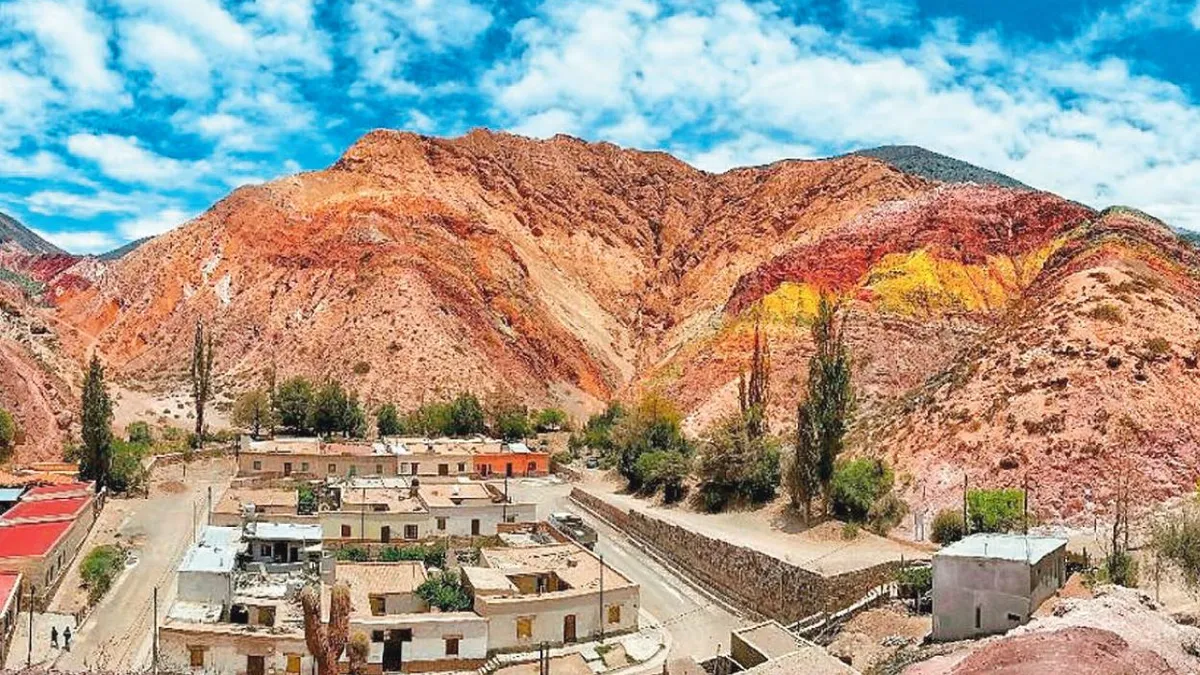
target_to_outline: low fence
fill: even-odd
[[[825,576],[764,553],[706,536],[633,510],[624,511],[578,488],[573,488],[571,499],[606,520],[734,606],[752,615],[767,617],[786,625],[821,612],[835,614],[859,602],[875,589],[891,582],[900,566],[898,560],[840,574]]]

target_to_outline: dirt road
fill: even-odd
[[[175,593],[174,583],[178,565],[205,516],[209,488],[212,488],[214,504],[223,495],[235,470],[232,460],[223,458],[195,461],[189,465],[184,479],[182,465],[170,466],[154,472],[149,500],[128,503],[129,513],[118,527],[119,539],[131,547],[136,556],[136,563],[125,570],[115,585],[86,618],[77,631],[71,651],[61,653],[54,663],[56,670],[134,671],[150,666],[150,649],[153,620],[153,592],[158,586],[160,617],[169,605]],[[81,560],[93,544],[90,537],[76,560]],[[91,537],[105,537],[103,530],[94,530]]]

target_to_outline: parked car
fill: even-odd
[[[594,457],[589,457],[586,461],[585,465],[589,469],[595,469],[599,467],[599,462],[598,458]]]
[[[568,512],[555,512],[550,515],[548,522],[553,527],[586,548],[593,549],[597,540],[597,535],[594,529],[584,523],[578,515]]]

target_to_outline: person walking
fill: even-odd
[[[52,647],[57,649],[59,645],[58,633],[57,628],[58,627],[52,626],[50,639]]]
[[[63,637],[64,641],[64,649],[69,652],[70,650],[70,645],[72,634],[69,626],[64,629]]]

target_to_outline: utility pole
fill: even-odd
[[[966,474],[964,474],[963,491],[963,509],[964,531],[964,536],[970,534],[970,524],[968,518],[968,478]]]
[[[605,626],[606,620],[604,602],[604,557],[601,553],[599,557],[600,561],[599,592],[600,614],[599,618],[600,622],[600,640],[602,644],[605,637]]]
[[[1023,499],[1023,531],[1025,535],[1028,535],[1028,515],[1029,493],[1029,486],[1028,473],[1026,473],[1024,478]]]
[[[366,502],[366,488],[364,484],[362,488],[362,502],[360,505],[360,538],[365,544],[366,538],[365,524]]]
[[[27,668],[31,668],[32,660],[34,621],[33,611],[34,609],[34,590],[32,582],[30,583],[29,606],[29,632],[28,641],[27,664]]]
[[[504,501],[502,509],[502,518],[503,522],[507,522],[507,506],[509,502],[508,477],[506,473],[504,481]]]
[[[208,514],[206,522],[209,525],[211,525],[211,516],[213,509],[213,502],[212,486],[209,486],[207,490]]]
[[[152,645],[153,653],[152,657],[153,663],[153,671],[156,675],[158,671],[159,651],[158,614],[158,588],[156,585],[153,590],[153,622]]]

